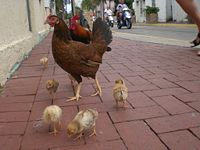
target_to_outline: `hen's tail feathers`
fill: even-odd
[[[110,44],[112,41],[112,33],[109,26],[108,26],[106,22],[101,19],[103,18],[98,17],[100,18],[97,18],[93,24],[93,28],[92,33],[93,38],[92,41],[95,42],[102,41],[103,39],[106,43],[106,45]],[[110,49],[107,50],[110,51]]]

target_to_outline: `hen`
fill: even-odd
[[[67,126],[67,133],[69,137],[73,136],[77,136],[76,139],[81,138],[83,136],[84,132],[85,132],[92,129],[93,132],[89,135],[91,136],[96,135],[95,124],[95,122],[98,117],[98,112],[96,110],[92,109],[86,109],[88,110],[83,110],[79,112],[78,113],[75,117]]]
[[[115,81],[115,86],[113,88],[113,95],[116,101],[117,106],[118,108],[118,103],[121,102],[123,102],[123,106],[124,106],[128,96],[128,89],[125,84],[123,80],[121,79],[119,79]]]
[[[50,15],[49,17],[48,15],[46,22],[52,27],[54,27],[54,31],[52,41],[52,51],[55,61],[60,67],[71,75],[78,83],[77,88],[75,92],[75,96],[70,98],[68,101],[75,100],[79,100],[80,96],[80,91],[82,80],[82,76],[86,77],[90,77],[95,80],[97,86],[97,90],[95,94],[91,95],[93,96],[99,94],[100,96],[102,95],[102,91],[97,78],[96,74],[102,61],[103,54],[106,53],[104,52],[111,49],[108,46],[109,42],[110,44],[112,40],[112,33],[108,25],[100,18],[96,19],[96,20],[93,25],[92,37],[93,35],[92,41],[90,44],[86,44],[76,41],[71,40],[71,38],[68,27],[67,26],[62,19],[61,19],[54,15]]]
[[[91,34],[92,34],[90,30],[88,30],[80,25],[80,23],[79,25],[76,21],[80,19],[81,18],[77,15],[73,17],[70,20],[70,28],[69,26],[71,36],[73,40],[85,43],[85,44],[89,44],[91,40]]]

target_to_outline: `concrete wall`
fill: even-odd
[[[0,38],[0,83],[3,85],[23,59],[31,50],[35,45],[41,41],[43,37],[47,34],[48,30],[48,26],[43,24],[45,18],[47,14],[44,7],[44,0],[29,0],[30,12],[30,20],[31,30],[30,32],[29,25],[27,6],[27,0],[19,0],[15,1],[11,0],[2,1],[1,0],[0,11]]]
[[[157,0],[155,1],[156,5],[156,8],[157,6],[160,10],[158,13],[158,22],[165,22],[167,17],[166,16],[166,12],[167,14],[166,9],[166,0]]]

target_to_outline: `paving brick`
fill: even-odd
[[[20,148],[20,144],[22,137],[18,135],[14,136],[15,135],[9,135],[7,136],[0,136],[0,143],[2,150],[19,150]]]
[[[177,87],[179,87],[179,86],[171,82],[166,80],[166,79],[161,78],[157,78],[155,79],[148,79],[148,81],[149,81],[162,89],[163,88]]]
[[[78,145],[74,146],[62,147],[56,148],[52,148],[49,150],[69,150],[67,149],[71,150],[69,149],[78,150],[86,150],[90,149],[101,150],[109,150],[113,149],[118,150],[126,150],[126,148],[122,142],[123,141],[117,140],[113,141],[105,142],[101,143],[87,144],[76,146]]]
[[[122,122],[126,121],[137,120],[151,118],[164,116],[168,115],[166,111],[164,111],[161,107],[157,106],[153,106],[151,107],[144,107],[133,109],[128,109],[121,111],[113,112],[109,112],[110,115],[112,120],[114,121],[112,122]]]
[[[101,99],[97,96],[91,97],[93,96],[87,96],[86,97],[82,97],[82,98],[78,100],[80,101],[73,101],[67,102],[67,100],[66,102],[67,98],[63,99],[58,99],[54,100],[54,101],[53,103],[60,106],[68,106],[77,105],[75,106],[86,104],[84,105],[89,104],[93,104],[102,102],[101,101]]]
[[[135,77],[126,77],[127,80],[134,85],[139,85],[150,84],[150,82],[148,82],[148,81],[144,79],[139,76]]]
[[[31,67],[27,66],[29,67],[23,66],[21,67],[20,67],[18,71],[14,74],[14,78],[20,78],[27,77],[25,78],[30,77],[37,77],[42,75],[43,74],[43,70],[42,66],[36,66],[32,67],[31,65]]]
[[[140,85],[130,86],[128,88],[129,92],[133,92],[144,91],[149,91],[161,89],[155,85],[151,84],[142,84],[144,85]]]
[[[115,80],[123,78],[120,74],[109,74],[111,75],[106,75],[106,77],[110,82],[114,82]]]
[[[30,112],[2,112],[4,113],[0,113],[0,122],[14,122],[17,121],[15,122],[20,121],[28,121],[29,116]]]
[[[0,123],[0,135],[20,135],[24,134],[27,122],[14,122],[10,123]]]
[[[158,105],[143,93],[141,92],[135,92],[133,93],[129,93],[128,97],[128,101],[133,105],[133,107],[137,108],[138,107],[144,107]]]
[[[8,103],[32,103],[34,100],[34,96],[30,95],[32,96],[13,96],[3,97],[5,96],[0,97],[0,102],[1,104]]]
[[[200,92],[200,82],[198,81],[199,82],[195,81],[182,81],[180,82],[176,82],[177,84],[192,92],[195,93],[196,92]]]
[[[126,102],[125,107],[122,107],[123,102],[122,104],[119,104],[119,107],[117,107],[115,102],[113,99],[113,102],[109,102],[97,103],[82,105],[79,105],[79,109],[81,110],[84,109],[92,108],[96,108],[98,112],[105,112],[118,111],[127,109],[131,109],[133,107],[129,106],[131,105],[127,103]]]
[[[146,120],[147,122],[156,133],[161,133],[173,131],[184,129],[186,129],[194,127],[198,127],[200,124],[200,114],[198,113],[187,113],[178,115],[171,116],[167,116],[159,118],[148,119]]]
[[[32,106],[32,103],[7,103],[5,104],[1,104],[0,107],[0,112],[4,112],[17,111],[30,111]]]
[[[168,112],[171,114],[179,114],[183,113],[196,111],[190,107],[179,100],[172,96],[162,96],[164,97],[159,97],[153,98],[155,101],[157,103],[162,107]]]
[[[162,140],[170,149],[185,150],[200,150],[200,141],[188,131],[186,130],[182,131],[173,132],[162,134],[159,135]]]
[[[200,93],[190,93],[188,94],[175,94],[175,98],[176,97],[182,101],[185,102],[187,102],[200,101],[199,96],[200,98]]]
[[[120,139],[120,138],[114,126],[106,113],[100,113],[96,122],[96,128],[97,136],[95,137],[96,136],[90,137],[86,137],[85,139],[87,144],[88,143],[101,142],[110,141],[118,139]]]
[[[165,73],[163,74],[155,74],[145,75],[141,76],[146,79],[154,79],[161,78],[172,77],[176,77],[176,76],[169,73]]]
[[[195,127],[197,128],[190,128],[191,131],[197,136],[198,136],[199,139],[200,137],[200,127]]]
[[[31,78],[22,78],[9,80],[6,84],[6,87],[33,87],[31,88],[37,87],[38,83],[39,83],[40,77],[33,77]]]
[[[38,132],[35,134],[25,134],[21,145],[21,150],[26,150],[31,148],[34,149],[47,149],[51,147],[62,147],[72,145],[82,145],[84,144],[84,140],[78,140],[74,141],[68,138],[66,132],[67,131],[64,131],[60,132],[55,136],[54,136],[51,134],[44,132]]]
[[[192,102],[187,104],[189,105],[196,110],[200,112],[200,102]]]
[[[116,125],[117,130],[127,146],[129,150],[145,150],[143,149],[154,150],[158,149],[161,150],[167,150],[167,148],[165,146],[159,139],[151,130],[146,124],[145,122],[141,121],[135,121],[130,122],[125,122],[117,124]]]
[[[169,88],[167,89],[154,90],[150,91],[144,91],[144,93],[151,97],[163,96],[172,95],[181,94],[185,94],[190,93],[188,91],[182,88]]]

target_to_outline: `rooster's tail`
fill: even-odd
[[[110,28],[105,21],[103,21],[100,17],[98,18],[97,18],[93,24],[92,37],[92,42],[98,43],[102,43],[102,42],[106,44],[106,46],[110,44],[112,41],[112,33],[110,29]],[[112,49],[109,47],[107,47],[107,51],[109,51]]]

